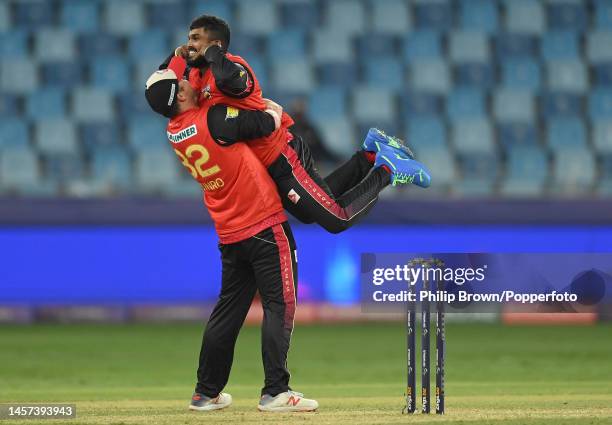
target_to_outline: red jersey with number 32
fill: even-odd
[[[246,61],[239,56],[226,53],[228,59],[243,66],[249,72],[252,86],[250,95],[242,98],[227,96],[217,88],[214,76],[209,66],[201,76],[198,68],[192,68],[189,73],[189,82],[195,90],[200,91],[200,106],[222,104],[248,110],[266,110],[260,85],[254,73]],[[248,141],[249,146],[266,168],[276,160],[284,147],[293,137],[287,129],[295,123],[287,113],[283,112],[280,128],[267,137]]]
[[[213,220],[221,242],[225,244],[234,243],[248,238],[271,226],[287,221],[275,184],[264,167],[247,145],[239,143],[228,146],[220,146],[213,140],[208,129],[207,118],[208,108],[193,108],[171,119],[167,127],[168,138],[175,152],[185,167],[204,189],[204,201]]]

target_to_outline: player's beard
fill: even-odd
[[[193,68],[200,68],[204,67],[207,63],[207,62],[203,55],[198,54],[194,59],[189,59],[186,61],[189,66]]]

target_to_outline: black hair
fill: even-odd
[[[226,21],[215,16],[209,15],[203,15],[196,18],[192,21],[189,29],[191,30],[199,28],[202,28],[209,33],[209,39],[216,40],[220,40],[222,44],[222,49],[227,50],[230,43],[230,28]]]

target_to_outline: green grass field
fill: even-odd
[[[186,409],[192,390],[202,327],[194,325],[49,325],[0,327],[0,402],[75,402],[79,417],[71,421],[45,420],[40,423],[101,424],[294,424],[394,424],[398,423],[511,424],[612,424],[612,327],[508,327],[480,324],[450,324],[447,329],[447,414],[443,417],[417,414],[409,417],[401,414],[405,381],[405,329],[400,323],[334,326],[297,326],[289,359],[293,388],[320,400],[319,412],[306,414],[262,414],[255,410],[263,377],[260,358],[259,328],[248,327],[243,330],[238,343],[234,366],[227,390],[234,396],[234,405],[223,411],[208,413],[191,412]],[[7,424],[38,423],[30,420],[0,421]]]

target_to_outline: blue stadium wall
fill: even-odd
[[[199,202],[128,201],[0,201],[0,305],[117,304],[126,305],[149,303],[159,304],[208,303],[215,300],[220,284],[220,259],[215,232]],[[421,201],[410,203],[381,202],[364,222],[340,235],[331,235],[316,226],[293,225],[298,248],[300,296],[302,301],[328,302],[339,306],[358,303],[359,253],[367,252],[431,251],[436,252],[593,252],[612,251],[612,204],[608,202],[531,201],[527,202],[490,201],[470,202]]]

